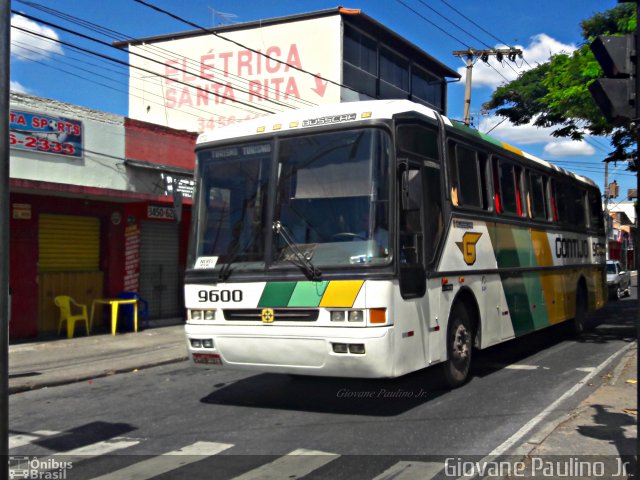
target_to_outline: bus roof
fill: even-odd
[[[391,119],[398,114],[410,112],[415,112],[437,121],[436,112],[429,107],[407,100],[369,100],[371,101],[347,102],[337,104],[321,105],[313,108],[292,110],[287,112],[264,116],[223,127],[218,127],[201,133],[197,140],[197,145],[250,136],[278,132],[298,130],[325,125],[354,122],[364,120]],[[534,162],[542,166],[593,186],[597,186],[591,179],[574,173],[528,153],[469,127],[460,122],[450,120],[446,117],[442,116],[444,123],[451,128],[482,141],[505,150]]]

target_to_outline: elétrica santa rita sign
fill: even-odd
[[[83,135],[83,126],[81,121],[58,116],[10,110],[10,148],[12,149],[60,155],[79,159],[83,157],[82,139]]]

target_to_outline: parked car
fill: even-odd
[[[623,270],[622,266],[619,261],[613,260],[607,260],[607,282],[609,294],[609,297],[615,299],[619,299],[625,296],[630,296],[630,291],[631,281],[630,272]]]

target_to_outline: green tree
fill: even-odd
[[[581,22],[582,36],[585,42],[571,54],[562,53],[552,56],[548,62],[539,65],[525,72],[515,80],[497,88],[483,107],[509,119],[514,125],[532,124],[536,126],[554,128],[552,135],[558,137],[568,137],[578,141],[588,134],[598,136],[610,135],[613,150],[606,159],[610,161],[627,161],[635,158],[635,138],[630,128],[616,128],[608,123],[595,103],[588,89],[588,85],[604,74],[588,46],[597,35],[614,35],[634,32],[636,27],[635,4],[623,3],[605,12],[597,14]],[[629,166],[635,170],[635,165],[630,161]]]

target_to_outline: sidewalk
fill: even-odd
[[[555,462],[552,467],[558,468],[559,464],[573,470],[569,478],[638,478],[637,461],[638,449],[637,386],[637,346],[634,342],[625,353],[584,387],[592,389],[592,393],[576,408],[557,420],[549,423],[525,443],[518,448],[516,454],[523,457],[529,471],[537,461],[537,466],[549,465],[548,461]],[[603,477],[597,469],[601,466],[607,474]],[[626,475],[621,474],[623,467],[626,471]]]
[[[134,333],[118,334],[114,336],[103,334],[14,345],[9,345],[9,393],[13,394],[29,390],[81,381],[94,378],[186,360],[188,356],[182,319],[171,319],[150,323],[150,328]]]

